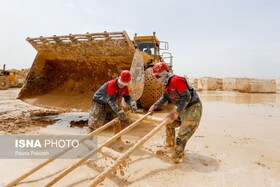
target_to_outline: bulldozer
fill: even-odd
[[[135,34],[133,40],[130,39],[126,31],[118,32],[105,32],[100,33],[72,34],[62,36],[58,36],[30,38],[26,39],[38,52],[23,86],[17,98],[31,104],[47,107],[53,107],[65,109],[75,108],[84,111],[88,111],[90,107],[93,93],[105,82],[117,77],[121,71],[127,69],[131,71],[132,75],[132,79],[129,86],[129,90],[132,98],[145,109],[149,107],[159,98],[162,93],[162,87],[155,79],[152,75],[152,68],[155,63],[159,61],[166,60],[172,72],[172,60],[173,56],[168,52],[162,52],[163,50],[167,51],[169,47],[167,42],[159,41],[154,31],[152,35],[142,36]]]
[[[6,66],[4,63],[2,71],[1,69],[0,72],[0,90],[6,90],[12,86],[17,86],[18,84],[17,85],[16,73],[13,71],[6,70],[5,67]]]

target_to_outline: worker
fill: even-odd
[[[123,97],[125,101],[130,107],[132,111],[137,111],[137,106],[129,94],[128,85],[131,79],[131,73],[127,70],[123,70],[120,74],[120,76],[107,82],[100,87],[94,94],[91,108],[88,121],[89,131],[90,132],[104,125],[105,120],[111,120],[115,117],[118,117],[120,121],[126,120],[126,117],[123,109],[121,109],[118,105]]]
[[[169,72],[167,65],[163,62],[157,62],[153,67],[153,74],[157,81],[164,86],[163,93],[161,97],[149,108],[149,112],[153,115],[154,110],[162,107],[165,102],[169,101],[176,106],[175,110],[170,113],[167,117],[171,119],[172,122],[166,126],[166,146],[173,148],[171,157],[174,163],[179,163],[184,155],[184,150],[187,142],[191,137],[194,133],[198,127],[202,114],[202,104],[196,91],[189,85],[187,81],[184,77],[178,76]],[[176,139],[175,138],[175,127],[180,127]]]

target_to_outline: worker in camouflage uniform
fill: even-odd
[[[166,146],[173,147],[172,157],[173,163],[178,163],[184,155],[184,150],[187,142],[194,133],[198,127],[202,114],[202,104],[197,93],[195,91],[188,83],[184,77],[178,76],[168,72],[168,66],[163,62],[159,62],[154,65],[153,70],[153,74],[159,83],[163,85],[164,87],[163,93],[159,100],[150,107],[149,112],[153,113],[155,109],[160,108],[165,102],[169,101],[176,105],[176,109],[167,116],[172,119],[172,123],[166,126]],[[178,127],[180,128],[175,141],[175,128]]]
[[[128,85],[131,79],[131,73],[127,70],[123,70],[120,75],[120,76],[115,79],[109,81],[104,84],[94,93],[93,98],[91,109],[89,115],[88,124],[90,132],[100,127],[105,124],[105,120],[111,120],[115,117],[118,117],[122,121],[126,119],[124,111],[120,108],[117,103],[120,103],[121,99],[124,98],[124,101],[129,105],[131,110],[136,111],[137,109],[136,103],[132,99],[129,94]]]

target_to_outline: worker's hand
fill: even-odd
[[[149,108],[148,112],[150,113],[151,116],[154,112],[154,111],[157,107],[154,105],[153,105]]]
[[[179,116],[179,113],[176,111],[174,111],[170,113],[167,117],[171,119],[172,121],[172,122],[176,120]]]
[[[125,120],[126,118],[125,114],[123,110],[120,110],[117,114],[119,119],[121,120]]]
[[[135,112],[136,110],[137,112],[137,106],[134,104],[133,103],[130,107],[131,110]]]

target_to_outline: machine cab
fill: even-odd
[[[149,55],[158,56],[159,54],[159,47],[157,43],[154,43],[150,41],[137,41],[136,44],[138,46],[139,50],[145,52]]]
[[[137,34],[135,34],[134,39],[134,43],[137,47],[139,50],[144,52],[143,55],[144,59],[145,67],[153,66],[153,64],[157,62],[162,60],[167,61],[169,62],[165,62],[170,65],[168,66],[172,66],[172,57],[171,53],[169,53],[165,52],[161,54],[160,53],[161,50],[168,50],[169,46],[168,47],[168,42],[159,41],[155,35],[155,32],[153,32],[153,35],[147,36],[137,36]],[[165,57],[167,53],[169,57]]]
[[[160,55],[159,52],[159,45],[160,41],[156,38],[155,33],[155,31],[152,36],[137,36],[137,34],[135,34],[134,38],[134,42],[136,46],[137,46],[139,50],[144,52],[148,54],[149,55],[153,55],[151,56],[156,57]]]

